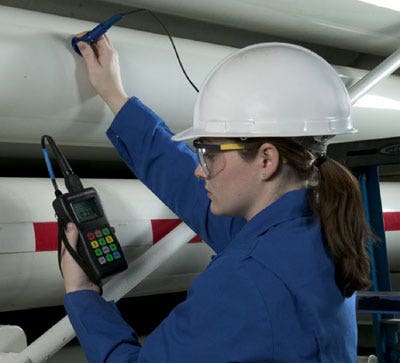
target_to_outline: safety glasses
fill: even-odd
[[[225,165],[225,159],[224,152],[227,151],[242,150],[246,148],[245,144],[235,143],[209,144],[203,144],[199,139],[193,140],[193,145],[196,150],[200,164],[207,178],[208,177],[213,177],[224,169]]]

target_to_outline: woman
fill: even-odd
[[[97,56],[90,46],[80,41],[78,46],[87,64],[91,83],[116,115],[107,135],[131,169],[149,188],[212,247],[217,254],[189,289],[186,301],[176,307],[141,347],[132,328],[123,321],[113,303],[104,301],[98,293],[98,287],[91,283],[66,251],[61,262],[66,288],[65,307],[89,362],[356,362],[357,331],[354,292],[368,286],[369,262],[364,247],[368,234],[357,182],[348,170],[326,156],[326,141],[335,134],[353,132],[348,94],[338,75],[323,59],[306,49],[289,44],[269,43],[251,46],[234,53],[218,65],[204,82],[196,103],[193,127],[174,136],[160,118],[136,98],[128,98],[121,83],[117,54],[105,36],[96,43]],[[66,230],[70,244],[76,245],[77,231],[71,223]],[[176,141],[192,139],[197,155],[185,143]]]

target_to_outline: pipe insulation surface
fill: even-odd
[[[1,127],[0,142],[12,141],[16,142],[37,143],[44,131],[54,137],[60,144],[101,145],[106,144],[105,132],[113,116],[100,97],[96,95],[89,82],[83,59],[72,50],[70,43],[72,36],[83,31],[92,29],[96,24],[89,22],[8,7],[0,6],[0,42],[2,53],[0,60],[0,123]],[[179,129],[191,122],[196,93],[188,83],[180,69],[168,37],[161,35],[113,27],[107,33],[119,53],[123,81],[128,94],[135,95],[150,106],[165,119],[173,130]],[[194,82],[199,86],[206,75],[215,64],[233,51],[233,48],[175,38],[175,42],[186,70]]]
[[[149,9],[155,11],[217,24],[264,33],[268,36],[272,35],[304,42],[328,45],[360,52],[387,55],[398,48],[398,12],[359,1],[339,0],[332,1],[310,0],[305,1],[297,0],[243,0],[239,1],[225,0],[187,0],[183,1],[171,0],[106,0],[106,2]]]
[[[63,286],[57,263],[57,238],[56,221],[51,204],[54,198],[52,185],[49,179],[23,178],[0,178],[0,255],[0,311],[9,311],[62,304]],[[169,231],[179,224],[179,219],[151,192],[138,180],[86,179],[82,179],[84,187],[92,186],[97,190],[111,225],[115,227],[117,235],[128,261],[133,261],[146,251]],[[130,296],[147,295],[186,290],[195,276],[201,272],[208,263],[213,252],[205,243],[189,243],[184,246],[172,257],[131,292]],[[391,271],[400,273],[400,203],[400,183],[387,183],[380,183],[384,216],[391,217],[391,227],[386,229],[386,235]],[[60,188],[64,190],[62,181],[58,180]]]
[[[79,32],[93,28],[96,24],[78,20],[8,7],[0,6],[0,43],[2,50],[0,61],[0,120],[1,129],[0,143],[36,144],[44,132],[54,137],[60,145],[112,146],[105,137],[105,132],[113,118],[113,114],[91,87],[83,59],[73,51],[70,45],[71,37]],[[123,82],[128,94],[137,96],[163,118],[175,133],[191,126],[192,114],[197,94],[188,83],[179,67],[170,43],[166,36],[112,26],[108,34],[119,53]],[[359,100],[353,109],[354,125],[360,131],[356,134],[335,137],[332,142],[338,142],[398,136],[400,129],[395,127],[400,113],[400,82],[398,77],[392,76],[375,87],[373,91]],[[201,42],[175,38],[177,47],[186,70],[196,85],[200,86],[208,73],[220,61],[235,50],[233,48]],[[347,85],[355,84],[366,72],[346,67],[335,67]]]
[[[52,205],[54,194],[50,179],[20,178],[0,178],[0,311],[20,310],[37,307],[61,305],[63,296],[63,284],[57,262],[57,225]],[[159,240],[181,222],[153,193],[138,180],[88,179],[81,179],[85,187],[92,186],[97,190],[110,224],[115,227],[116,233],[128,261],[132,262],[155,244],[157,246]],[[188,243],[129,294],[135,296],[182,291],[186,290],[195,276],[202,271],[208,263],[213,251],[198,239],[192,243]],[[61,190],[65,190],[62,180],[57,180]]]

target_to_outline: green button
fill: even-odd
[[[111,250],[112,251],[116,251],[117,250],[117,246],[114,244],[110,244],[109,246]]]
[[[100,248],[96,248],[98,249],[95,249],[95,252],[96,256],[101,256],[103,254],[101,249]]]
[[[105,246],[106,244],[106,242],[104,238],[99,238],[98,241],[101,246]]]
[[[106,257],[107,261],[109,262],[113,261],[113,256],[111,254],[107,254]]]
[[[102,231],[103,235],[105,235],[105,236],[110,234],[110,230],[107,228],[103,228]]]

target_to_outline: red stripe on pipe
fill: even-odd
[[[35,239],[36,251],[56,251],[57,249],[58,229],[57,222],[35,222],[33,224]],[[156,243],[181,223],[180,219],[153,219],[151,221],[153,236],[153,243]],[[393,231],[400,230],[400,212],[383,212],[385,231]],[[201,242],[201,238],[197,235],[189,242]]]
[[[37,252],[44,251],[56,251],[58,242],[58,227],[57,222],[34,222],[33,225],[35,237],[35,249]],[[156,243],[181,223],[180,219],[157,219],[151,221],[153,236],[153,243]],[[201,238],[197,236],[190,241],[190,243],[201,242]]]
[[[38,222],[33,224],[33,226],[35,235],[35,239],[36,251],[52,251],[57,250],[58,240],[58,227],[57,222]]]
[[[181,223],[181,220],[177,219],[155,219],[151,221],[153,236],[153,243],[155,244],[170,232]],[[202,241],[200,237],[196,236],[190,241],[189,242],[191,243],[200,242]]]
[[[385,231],[395,231],[400,230],[400,212],[384,212],[383,215],[384,221]]]

